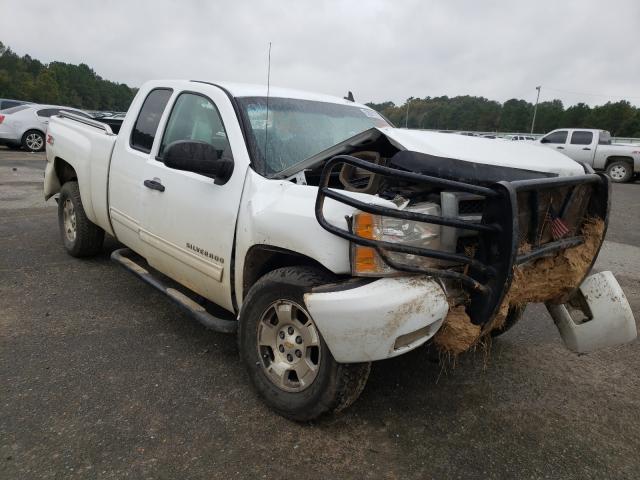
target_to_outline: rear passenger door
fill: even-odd
[[[140,232],[143,210],[141,206],[141,198],[146,162],[150,157],[159,125],[169,101],[173,93],[173,89],[160,87],[150,90],[142,100],[136,99],[131,107],[132,112],[138,111],[138,115],[133,119],[127,119],[132,125],[124,126],[116,141],[109,171],[109,211],[113,229],[118,239],[123,243],[138,253],[143,254],[143,244],[140,238]]]
[[[149,186],[142,191],[143,220],[140,233],[144,246],[144,256],[153,267],[206,298],[229,310],[233,309],[230,287],[235,227],[246,169],[235,157],[234,153],[243,153],[244,143],[231,102],[223,91],[215,87],[202,87],[206,93],[187,91],[179,92],[174,98],[170,113],[160,130],[153,155],[146,161],[144,178]],[[217,185],[212,178],[197,173],[169,168],[163,163],[163,154],[174,141],[202,141],[214,146],[219,156],[235,160],[233,172],[227,183]]]
[[[595,136],[592,131],[584,130],[572,130],[569,141],[565,148],[565,152],[568,156],[577,161],[591,165],[592,165],[595,152]]]

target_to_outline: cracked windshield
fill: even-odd
[[[267,97],[246,97],[238,99],[249,121],[254,138],[252,149],[253,156],[257,163],[263,167],[260,172],[264,175],[271,175],[279,172],[357,134],[374,127],[390,126],[376,111],[367,108],[325,102],[282,98],[268,98],[269,111],[267,121]]]

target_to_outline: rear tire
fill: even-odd
[[[23,135],[21,143],[24,149],[30,152],[39,152],[45,150],[45,138],[43,133],[37,130],[29,130]]]
[[[634,174],[633,169],[629,162],[623,161],[615,161],[607,166],[606,172],[613,182],[620,183],[624,183],[630,181]]]
[[[309,421],[329,412],[337,412],[351,405],[363,390],[370,371],[370,363],[340,364],[336,362],[305,307],[304,294],[314,286],[329,283],[334,279],[320,269],[309,267],[285,267],[270,272],[255,283],[244,300],[239,319],[238,343],[241,358],[248,372],[253,385],[266,404],[282,416],[297,421]]]
[[[63,184],[60,193],[58,207],[58,221],[63,244],[66,250],[71,256],[78,257],[84,257],[93,256],[101,252],[104,239],[104,230],[91,222],[87,217],[82,204],[78,184],[75,180]]]

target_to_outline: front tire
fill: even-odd
[[[630,181],[633,176],[633,168],[628,162],[624,161],[614,161],[607,167],[606,172],[613,182],[620,183],[624,183]]]
[[[87,217],[82,204],[78,184],[75,180],[63,184],[60,193],[58,207],[58,219],[59,227],[63,243],[66,250],[71,256],[78,257],[84,257],[93,256],[99,253],[102,249],[104,238],[104,230],[91,222]]]
[[[45,141],[44,134],[37,130],[29,130],[23,135],[22,140],[22,147],[26,150],[30,152],[39,152],[45,150]]]
[[[363,390],[370,371],[370,363],[350,364],[339,364],[334,359],[305,306],[303,294],[313,287],[331,282],[333,277],[319,269],[308,267],[286,267],[272,271],[261,278],[250,290],[245,299],[240,313],[238,339],[240,355],[255,388],[266,404],[284,417],[297,421],[309,421],[329,412],[337,412],[347,407],[355,401]]]

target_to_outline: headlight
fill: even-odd
[[[364,213],[354,214],[352,227],[354,234],[367,239],[378,240],[423,248],[436,249],[440,248],[440,235],[441,227],[438,225]],[[352,242],[351,260],[352,264],[352,274],[356,276],[384,276],[396,274],[399,272],[387,265],[374,248],[359,245]],[[386,255],[395,263],[418,267],[432,267],[438,265],[438,260],[411,254],[387,251]],[[441,215],[440,206],[433,203],[424,203],[408,208],[409,211],[437,216]]]

